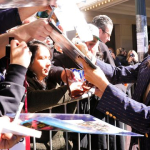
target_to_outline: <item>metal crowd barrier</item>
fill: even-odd
[[[83,96],[77,99],[73,99],[70,101],[66,102],[62,104],[59,104],[54,106],[49,109],[49,113],[52,113],[52,109],[55,107],[57,107],[61,105],[65,105],[64,106],[65,113],[67,113],[67,104],[70,103],[71,103],[76,101],[77,103],[77,111],[78,115],[80,113],[79,110],[79,101],[84,99],[87,98],[88,98],[88,103],[89,109],[90,111],[90,98],[92,95],[92,91],[90,91],[86,94],[82,95]],[[52,132],[54,131],[50,131],[49,133],[50,139],[50,150],[54,150],[52,148]],[[66,131],[66,139],[65,137],[66,143],[66,150],[68,150],[68,134]],[[89,137],[88,135],[89,139],[88,143],[89,145],[89,150],[91,150],[91,135],[89,134],[88,133]],[[110,150],[109,141],[109,135],[107,135],[107,150]],[[78,150],[80,150],[80,133],[78,133]],[[36,140],[34,137],[33,142],[33,149],[36,150]],[[131,89],[132,88],[132,91],[134,91],[134,87],[133,86],[130,88],[127,90],[129,90],[128,93],[129,91],[129,96],[131,96]],[[116,150],[116,135],[114,135],[115,150]],[[109,122],[109,116],[107,116],[107,121],[105,122]],[[125,124],[123,124],[123,129],[125,129]],[[126,138],[124,136],[124,142],[126,142]],[[115,121],[115,127],[116,125],[116,119]]]

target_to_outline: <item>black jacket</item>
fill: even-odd
[[[17,8],[12,8],[10,9],[1,9],[0,12],[0,34],[6,32],[6,30],[7,30],[18,25],[21,25],[22,23],[19,15],[18,10]]]
[[[113,59],[106,44],[100,41],[99,44],[99,45],[98,49],[101,54],[102,52],[101,56],[102,55],[101,61],[102,59],[105,63],[112,64],[110,65],[115,66],[114,60]]]
[[[27,80],[29,84],[29,87],[27,88],[28,110],[30,112],[39,112],[39,111],[47,109],[58,104],[60,104],[64,102],[65,101],[69,101],[70,99],[70,98],[67,91],[67,87],[66,85],[61,87],[56,88],[56,83],[55,81],[51,82],[48,78],[44,80],[46,80],[46,86],[45,86],[38,82],[38,81],[35,74],[29,70],[27,72]],[[55,73],[54,76],[56,76]]]
[[[41,84],[37,79],[35,74],[32,71],[28,70],[27,73],[27,80],[29,84],[29,86],[27,89],[27,98],[28,110],[29,112],[48,113],[50,112],[48,108],[50,108],[57,105],[57,104],[61,104],[64,102],[70,101],[71,99],[68,94],[67,87],[66,85],[61,87],[58,87],[57,89],[57,85],[56,80],[53,80],[49,79],[49,77],[45,79],[46,85]],[[36,139],[36,149],[39,150],[43,150],[50,149],[49,142],[49,131],[42,131],[42,135],[40,139]],[[63,136],[63,132],[59,132],[53,132],[53,139],[52,137],[53,143],[53,148],[57,149],[62,147],[65,146],[65,142],[61,142],[59,141],[64,141]],[[57,107],[52,109],[52,113],[64,113],[64,107],[62,106],[57,106]],[[54,78],[52,79],[59,79],[60,74],[61,70],[59,73],[55,67],[54,72],[51,73],[54,74]],[[33,142],[31,137],[31,150],[33,147],[32,142]]]
[[[20,102],[24,94],[25,90],[24,86],[23,86],[25,78],[26,70],[26,68],[22,66],[13,64],[11,64],[8,69],[7,72],[4,82],[0,83],[0,114],[1,116],[6,114],[9,113],[16,113],[17,110]]]

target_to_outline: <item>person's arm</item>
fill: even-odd
[[[31,16],[37,12],[40,11],[51,10],[50,6],[49,5],[47,6],[43,6],[29,7],[22,7],[18,8],[18,12],[20,17],[20,20],[23,21],[27,18]]]
[[[84,50],[82,50],[79,48],[85,55],[86,56],[94,63],[99,67],[100,67],[107,77],[110,82],[114,84],[123,83],[134,83],[136,81],[137,77],[137,75],[140,64],[139,64],[132,66],[126,67],[122,66],[118,67],[115,67],[114,62],[115,61],[111,62],[112,58],[108,49],[106,45],[103,44],[105,43],[100,42],[100,43],[99,47],[101,48],[100,51],[102,52],[106,52],[104,53],[108,52],[109,56],[110,56],[109,63],[111,63],[111,65],[100,60],[95,58],[92,53],[91,53],[86,50],[85,51],[86,47],[85,45]],[[82,45],[81,43],[80,45]]]
[[[0,149],[7,149],[12,147],[19,142],[22,137],[23,139],[23,136],[18,135],[14,135],[11,133],[3,133],[1,134],[0,132],[0,138],[1,136],[0,141]],[[4,125],[8,123],[10,123],[10,118],[6,116],[2,116],[4,117],[0,117],[0,122],[4,124]],[[1,127],[0,130],[1,132]]]
[[[26,68],[19,65],[17,65],[11,64],[13,65],[9,65],[8,72],[7,70],[6,78],[4,82],[0,83],[0,116],[4,115],[8,113],[14,113],[16,112],[22,97],[24,93],[25,89],[23,85],[24,79],[25,81]]]
[[[122,122],[127,124],[134,128],[143,133],[148,133],[150,129],[150,107],[147,106],[141,103],[137,102],[130,98],[124,93],[114,86],[110,84],[109,84],[105,90],[98,104],[97,109],[102,112],[110,116],[115,119],[117,119]]]
[[[6,32],[6,30],[7,30],[16,26],[21,25],[22,25],[22,22],[26,19],[31,16],[35,13],[39,11],[50,10],[51,10],[49,6],[39,6],[35,7],[24,7],[18,8],[4,9],[0,10],[0,34]]]
[[[71,100],[70,93],[69,93],[67,85],[56,88],[52,87],[51,86],[51,90],[49,87],[49,90],[43,90],[39,88],[35,80],[29,77],[28,76],[27,80],[29,84],[29,87],[27,88],[28,104],[28,108],[29,112],[35,112],[50,108],[51,107],[62,104]],[[78,90],[80,89],[81,91],[81,82],[71,82],[70,84],[69,82],[70,92],[74,91],[78,89]],[[54,79],[53,83],[55,81]],[[48,84],[47,85],[48,87]]]
[[[125,66],[114,67],[109,64],[106,63],[102,61],[97,59],[96,61],[96,65],[101,68],[101,69],[104,73],[108,79],[112,84],[125,83],[135,83],[137,79],[138,72],[140,65],[139,63],[135,65],[131,66],[129,66],[123,67]]]
[[[0,84],[0,116],[4,115],[8,113],[15,113],[17,110],[20,102],[24,94],[25,90],[24,86],[23,85],[25,78],[26,71],[29,64],[30,63],[31,53],[24,42],[20,43],[18,41],[14,40],[11,43],[11,49],[10,60],[10,64],[6,74],[5,81],[1,83]]]
[[[141,103],[137,102],[130,98],[124,93],[122,92],[117,88],[113,85],[111,85],[105,76],[103,72],[100,68],[94,69],[93,69],[90,67],[81,59],[81,61],[84,67],[85,77],[89,82],[96,86],[99,90],[100,91],[96,91],[96,95],[100,97],[102,97],[101,98],[98,104],[97,109],[108,115],[125,123],[130,125],[131,126],[144,133],[145,132],[149,132],[150,128],[150,107],[147,106]]]
[[[8,9],[0,10],[0,34],[4,33],[7,30],[18,25],[21,25],[22,23],[20,19],[19,12],[18,14],[18,9],[16,8],[11,8],[13,9]]]
[[[33,39],[41,40],[41,41],[45,40],[45,38],[51,34],[52,29],[48,22],[46,18],[44,19],[39,19],[33,22],[23,25],[19,27],[15,30],[11,32],[0,35],[0,58],[4,57],[5,56],[5,52],[6,46],[9,42],[9,37],[13,37],[19,41],[19,42],[23,41],[27,42]]]
[[[115,56],[115,60],[113,61],[115,61],[115,65],[118,67],[122,65],[121,64],[120,60],[116,57]]]
[[[29,82],[29,87],[27,89],[27,93],[28,107],[28,111],[31,112],[35,112],[50,108],[51,107],[55,105],[63,103],[65,100],[65,102],[70,100],[70,98],[67,91],[67,86],[63,86],[56,89],[46,90],[40,90],[35,87],[34,82],[31,78],[27,78],[28,84]]]

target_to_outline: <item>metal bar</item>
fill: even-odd
[[[90,93],[88,91],[88,105],[89,115],[90,113]],[[88,139],[89,137],[89,150],[91,150],[91,136],[90,133]]]
[[[37,138],[33,137],[33,149],[36,150],[36,139]]]
[[[50,146],[50,150],[52,150],[52,131],[49,131],[49,138]],[[53,108],[49,109],[49,113],[52,113],[52,109]]]
[[[68,132],[66,132],[66,140],[65,138],[66,142],[66,150],[68,150]],[[67,104],[64,105],[65,113],[66,115],[67,112]]]
[[[88,94],[83,94],[82,96],[76,99],[72,99],[71,101],[67,101],[61,104],[57,104],[53,106],[53,108],[59,106],[70,103],[81,100],[87,98],[88,98]],[[90,97],[92,95],[92,91],[91,93]],[[50,106],[49,109],[51,108]],[[93,90],[92,88],[91,90]]]
[[[107,135],[107,150],[109,150],[109,135]],[[109,124],[109,116],[107,114],[107,121]]]
[[[124,146],[125,148],[125,146],[124,142],[125,144],[126,142],[126,138],[127,137],[123,136],[123,139],[124,143],[122,144],[124,144]],[[123,129],[126,130],[125,127],[126,126],[123,122],[122,126],[123,124]]]
[[[114,150],[117,150],[116,143],[116,135],[114,135]],[[116,128],[116,120],[114,118],[114,125]]]
[[[91,135],[90,133],[88,139],[89,137],[89,150],[91,150]]]
[[[78,133],[78,150],[80,150],[80,133]],[[79,101],[77,101],[77,112],[79,115]]]

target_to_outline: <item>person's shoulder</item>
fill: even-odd
[[[102,42],[99,42],[99,47],[103,53],[103,51],[107,51],[108,53],[108,48],[106,44]]]
[[[143,60],[143,61],[148,60],[150,60],[150,55],[147,55]]]
[[[150,55],[148,55],[148,56],[144,58],[141,62],[138,62],[142,65],[141,66],[145,65],[143,66],[147,65],[146,66],[148,65],[149,67],[150,61]]]
[[[104,48],[107,49],[108,49],[107,45],[101,41],[99,42],[99,46]]]
[[[107,45],[101,41],[99,41],[99,45],[102,46],[106,46],[107,48]]]

